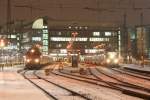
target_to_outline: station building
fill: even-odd
[[[60,57],[67,56],[68,52],[72,54],[76,54],[80,53],[82,55],[91,54],[96,54],[103,50],[107,48],[112,50],[115,51],[119,52],[119,37],[120,33],[118,29],[119,28],[103,28],[97,27],[79,26],[61,26],[57,27],[50,27],[49,30],[49,53],[51,56]],[[72,45],[71,50],[66,47],[72,42],[73,42]],[[75,33],[77,33],[75,37],[73,34]]]

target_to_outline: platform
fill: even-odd
[[[121,64],[121,68],[122,67],[126,69],[132,70],[140,72],[142,72],[150,74],[150,66],[148,65],[140,66],[142,65],[129,64]]]
[[[45,94],[41,91],[39,90],[35,87],[29,82],[25,79],[19,74],[18,75],[17,70],[20,68],[14,68],[8,67],[10,68],[4,68],[3,72],[1,69],[0,74],[0,100],[49,100]]]

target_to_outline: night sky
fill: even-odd
[[[142,11],[144,15],[143,22],[145,24],[150,24],[150,0],[11,0],[11,6],[12,20],[21,20],[30,21],[31,19],[35,19],[41,16],[48,16],[50,20],[49,19],[49,24],[67,25],[71,24],[76,23],[80,25],[82,24],[91,25],[98,25],[107,26],[117,25],[119,26],[123,24],[123,14],[126,13],[127,15],[127,25],[130,26],[139,25],[140,23],[140,14]],[[0,0],[0,25],[2,25],[6,23],[6,18],[7,0]],[[32,18],[31,15],[31,9],[26,7],[14,7],[17,6],[25,6],[23,5],[31,6],[32,4],[32,7],[37,8],[32,10]],[[84,8],[94,8],[94,10],[89,9],[89,10]],[[142,10],[140,9],[132,9],[135,8],[143,8]],[[108,10],[103,10],[106,9]]]

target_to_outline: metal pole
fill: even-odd
[[[126,26],[126,19],[127,15],[126,17],[126,11],[123,16],[123,31],[124,31],[123,35],[124,41],[123,39],[124,49],[124,59],[125,63],[127,63],[127,59],[128,49],[128,33],[126,29],[127,29]]]
[[[11,37],[10,27],[11,17],[11,0],[7,0],[7,31],[9,34]],[[10,33],[9,33],[9,32],[10,32]]]
[[[4,68],[4,58],[3,60],[4,56],[3,55],[4,55],[3,51],[3,47],[2,47],[2,71]]]
[[[141,49],[142,47],[141,52],[141,57],[142,63],[141,64],[143,68],[144,66],[144,39],[143,26],[143,13],[142,11],[140,17],[141,15]]]

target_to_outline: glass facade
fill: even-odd
[[[118,41],[119,39],[118,32],[117,28],[116,30],[105,30],[95,29],[93,28],[92,30],[88,29],[80,30],[61,29],[57,29],[53,30],[54,29],[49,29],[49,38],[50,47],[49,45],[50,52],[49,52],[50,54],[55,52],[57,54],[62,53],[62,49],[66,51],[67,51],[67,47],[69,43],[72,43],[72,47],[70,47],[74,50],[80,50],[81,55],[82,54],[86,54],[90,53],[97,52],[94,47],[98,45],[105,44],[106,48],[108,45],[112,45],[111,48],[112,50],[117,51],[118,51],[119,47],[119,43]],[[75,37],[71,34],[75,32],[79,33],[75,36]],[[72,40],[73,42],[73,43],[71,42]]]

